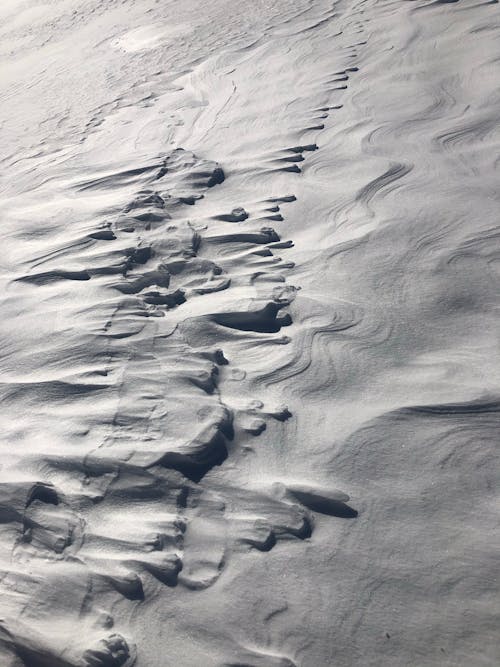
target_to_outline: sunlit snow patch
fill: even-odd
[[[135,52],[152,49],[171,38],[189,32],[189,28],[185,25],[179,25],[167,27],[158,23],[139,27],[127,32],[117,39],[112,42],[113,47],[129,52]]]

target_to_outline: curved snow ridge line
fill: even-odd
[[[412,413],[423,413],[427,415],[446,416],[461,416],[494,413],[500,413],[500,397],[491,397],[489,398],[481,398],[461,403],[456,403],[432,405],[413,406],[399,409],[401,414]]]
[[[260,376],[259,380],[267,386],[282,382],[305,372],[310,367],[315,346],[315,338],[322,336],[341,336],[343,332],[357,326],[361,321],[363,316],[360,308],[341,304],[336,312],[332,314],[331,322],[325,325],[308,325],[304,322],[298,332],[298,340],[294,341],[295,352],[292,358],[288,360],[280,367],[271,369],[266,373]]]
[[[485,141],[485,139],[490,138],[494,131],[498,129],[498,125],[496,119],[492,113],[486,114],[483,113],[468,122],[464,117],[463,122],[449,128],[445,131],[436,136],[433,140],[435,143],[449,151],[456,151],[472,148],[476,143]]]
[[[495,227],[480,231],[466,239],[457,247],[452,255],[447,258],[447,263],[452,263],[463,258],[478,256],[485,259],[488,264],[494,266],[496,262],[500,259],[500,228]]]
[[[358,193],[356,199],[367,207],[371,212],[370,203],[380,192],[387,193],[395,189],[397,182],[411,172],[413,165],[398,163],[394,163],[381,175],[376,178],[363,187]]]

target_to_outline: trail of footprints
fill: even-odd
[[[278,482],[268,488],[254,490],[203,483],[206,472],[225,461],[234,442],[235,426],[254,437],[263,432],[269,419],[284,421],[291,417],[287,407],[266,410],[262,401],[253,401],[246,410],[233,410],[222,402],[218,387],[220,369],[229,363],[219,345],[238,336],[253,336],[264,342],[289,342],[281,330],[292,322],[287,310],[296,292],[286,281],[286,272],[294,266],[275,254],[291,246],[293,241],[283,239],[270,224],[283,221],[282,207],[296,199],[293,195],[265,199],[247,210],[240,205],[214,216],[213,225],[200,226],[188,219],[188,209],[226,178],[221,167],[179,147],[152,167],[140,168],[83,183],[80,189],[99,190],[137,182],[140,187],[125,209],[78,242],[80,268],[56,267],[62,252],[49,258],[54,267],[19,278],[40,286],[61,281],[104,280],[117,296],[116,306],[100,335],[106,339],[110,358],[125,359],[119,404],[106,438],[84,456],[44,457],[45,480],[22,480],[0,485],[0,518],[13,542],[12,571],[1,574],[2,595],[8,611],[0,621],[0,636],[15,665],[63,667],[120,667],[135,662],[134,644],[113,628],[112,616],[95,608],[95,600],[116,594],[136,605],[160,586],[203,589],[218,579],[228,555],[225,533],[232,536],[231,552],[242,548],[268,552],[280,540],[309,538],[313,530],[313,512],[344,518],[357,516],[344,493],[320,490],[308,485],[290,487]],[[75,598],[81,601],[80,622],[97,637],[94,646],[61,645],[61,637],[51,637],[42,620],[21,614],[19,599],[42,596],[45,588],[58,598],[56,580],[70,577]],[[289,147],[263,162],[265,169],[299,173],[306,154],[319,148],[313,143]],[[227,310],[227,298],[217,308],[216,294],[255,285],[262,296],[251,301],[248,309]],[[344,87],[351,70],[335,74],[327,84],[333,90]],[[313,123],[324,119],[335,106],[317,108]],[[270,657],[254,655],[249,664],[270,664]],[[18,577],[30,583],[25,593],[19,593]],[[288,658],[273,658],[279,665],[294,665]],[[214,308],[207,312],[204,297],[208,293]],[[65,599],[51,606],[65,612]],[[322,129],[320,123],[306,127],[304,131]],[[188,315],[181,314],[189,302]]]

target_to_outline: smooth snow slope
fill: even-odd
[[[498,357],[500,21],[497,0],[328,1],[324,0],[183,1],[123,0],[4,0],[0,8],[2,75],[1,270],[0,649],[0,667],[495,667],[499,664],[498,449],[500,386]]]

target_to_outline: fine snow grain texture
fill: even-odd
[[[499,190],[500,21],[497,1],[215,0],[211,3],[140,0],[5,0],[0,7],[2,146],[0,195],[2,212],[0,394],[0,666],[11,667],[498,667],[500,374],[497,358],[500,261]]]

